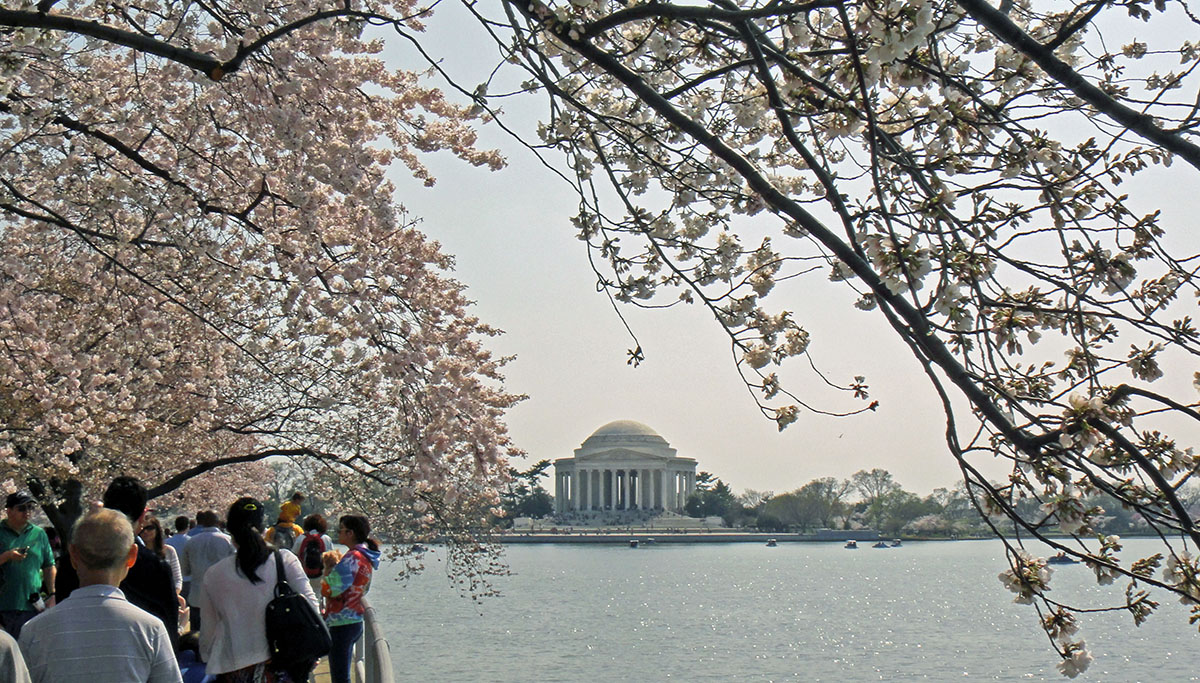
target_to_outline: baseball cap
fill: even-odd
[[[20,491],[9,494],[6,499],[6,508],[11,508],[27,504],[32,504],[36,503],[35,499],[26,491]]]

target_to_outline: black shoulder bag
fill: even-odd
[[[331,649],[331,638],[329,630],[323,619],[304,596],[294,591],[287,582],[280,551],[274,551],[277,575],[273,599],[268,603],[266,611],[266,633],[271,655],[271,661],[275,666],[285,667],[305,662],[313,662],[329,653]]]

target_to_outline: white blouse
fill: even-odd
[[[204,577],[205,591],[200,603],[201,612],[200,653],[209,674],[226,673],[269,660],[270,654],[265,629],[266,606],[273,597],[276,575],[274,554],[255,570],[261,581],[252,584],[237,568],[235,555],[223,559],[210,567]],[[291,552],[280,552],[287,582],[293,590],[302,595],[318,610],[317,599],[298,559]]]
[[[172,546],[164,544],[164,552],[165,558],[171,569],[173,581],[176,593],[180,592],[182,588],[182,576],[180,564],[176,550]]]

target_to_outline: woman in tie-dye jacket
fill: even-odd
[[[378,543],[369,537],[370,527],[367,519],[359,515],[347,515],[339,518],[338,542],[346,546],[348,551],[338,560],[334,554],[327,554],[321,592],[326,598],[326,622],[330,629],[333,644],[329,656],[330,673],[334,683],[349,683],[350,669],[354,645],[362,635],[364,607],[362,599],[369,587],[373,571],[378,567],[380,554]]]

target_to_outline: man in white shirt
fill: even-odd
[[[31,679],[23,658],[18,647],[17,641],[5,631],[0,630],[0,681],[15,683],[31,683]]]
[[[203,595],[203,580],[205,572],[214,564],[222,559],[235,553],[231,538],[217,527],[219,518],[216,512],[209,510],[198,513],[197,520],[199,531],[189,538],[180,557],[180,565],[183,573],[191,576],[191,586],[187,600],[190,607],[190,628],[194,631],[199,631],[202,616],[200,606]]]
[[[23,627],[19,643],[33,681],[37,683],[181,683],[182,679],[166,628],[160,619],[128,602],[118,587],[138,557],[131,523],[123,513],[108,509],[100,509],[86,515],[75,525],[68,550],[79,577],[80,586],[58,605],[31,620]]]

